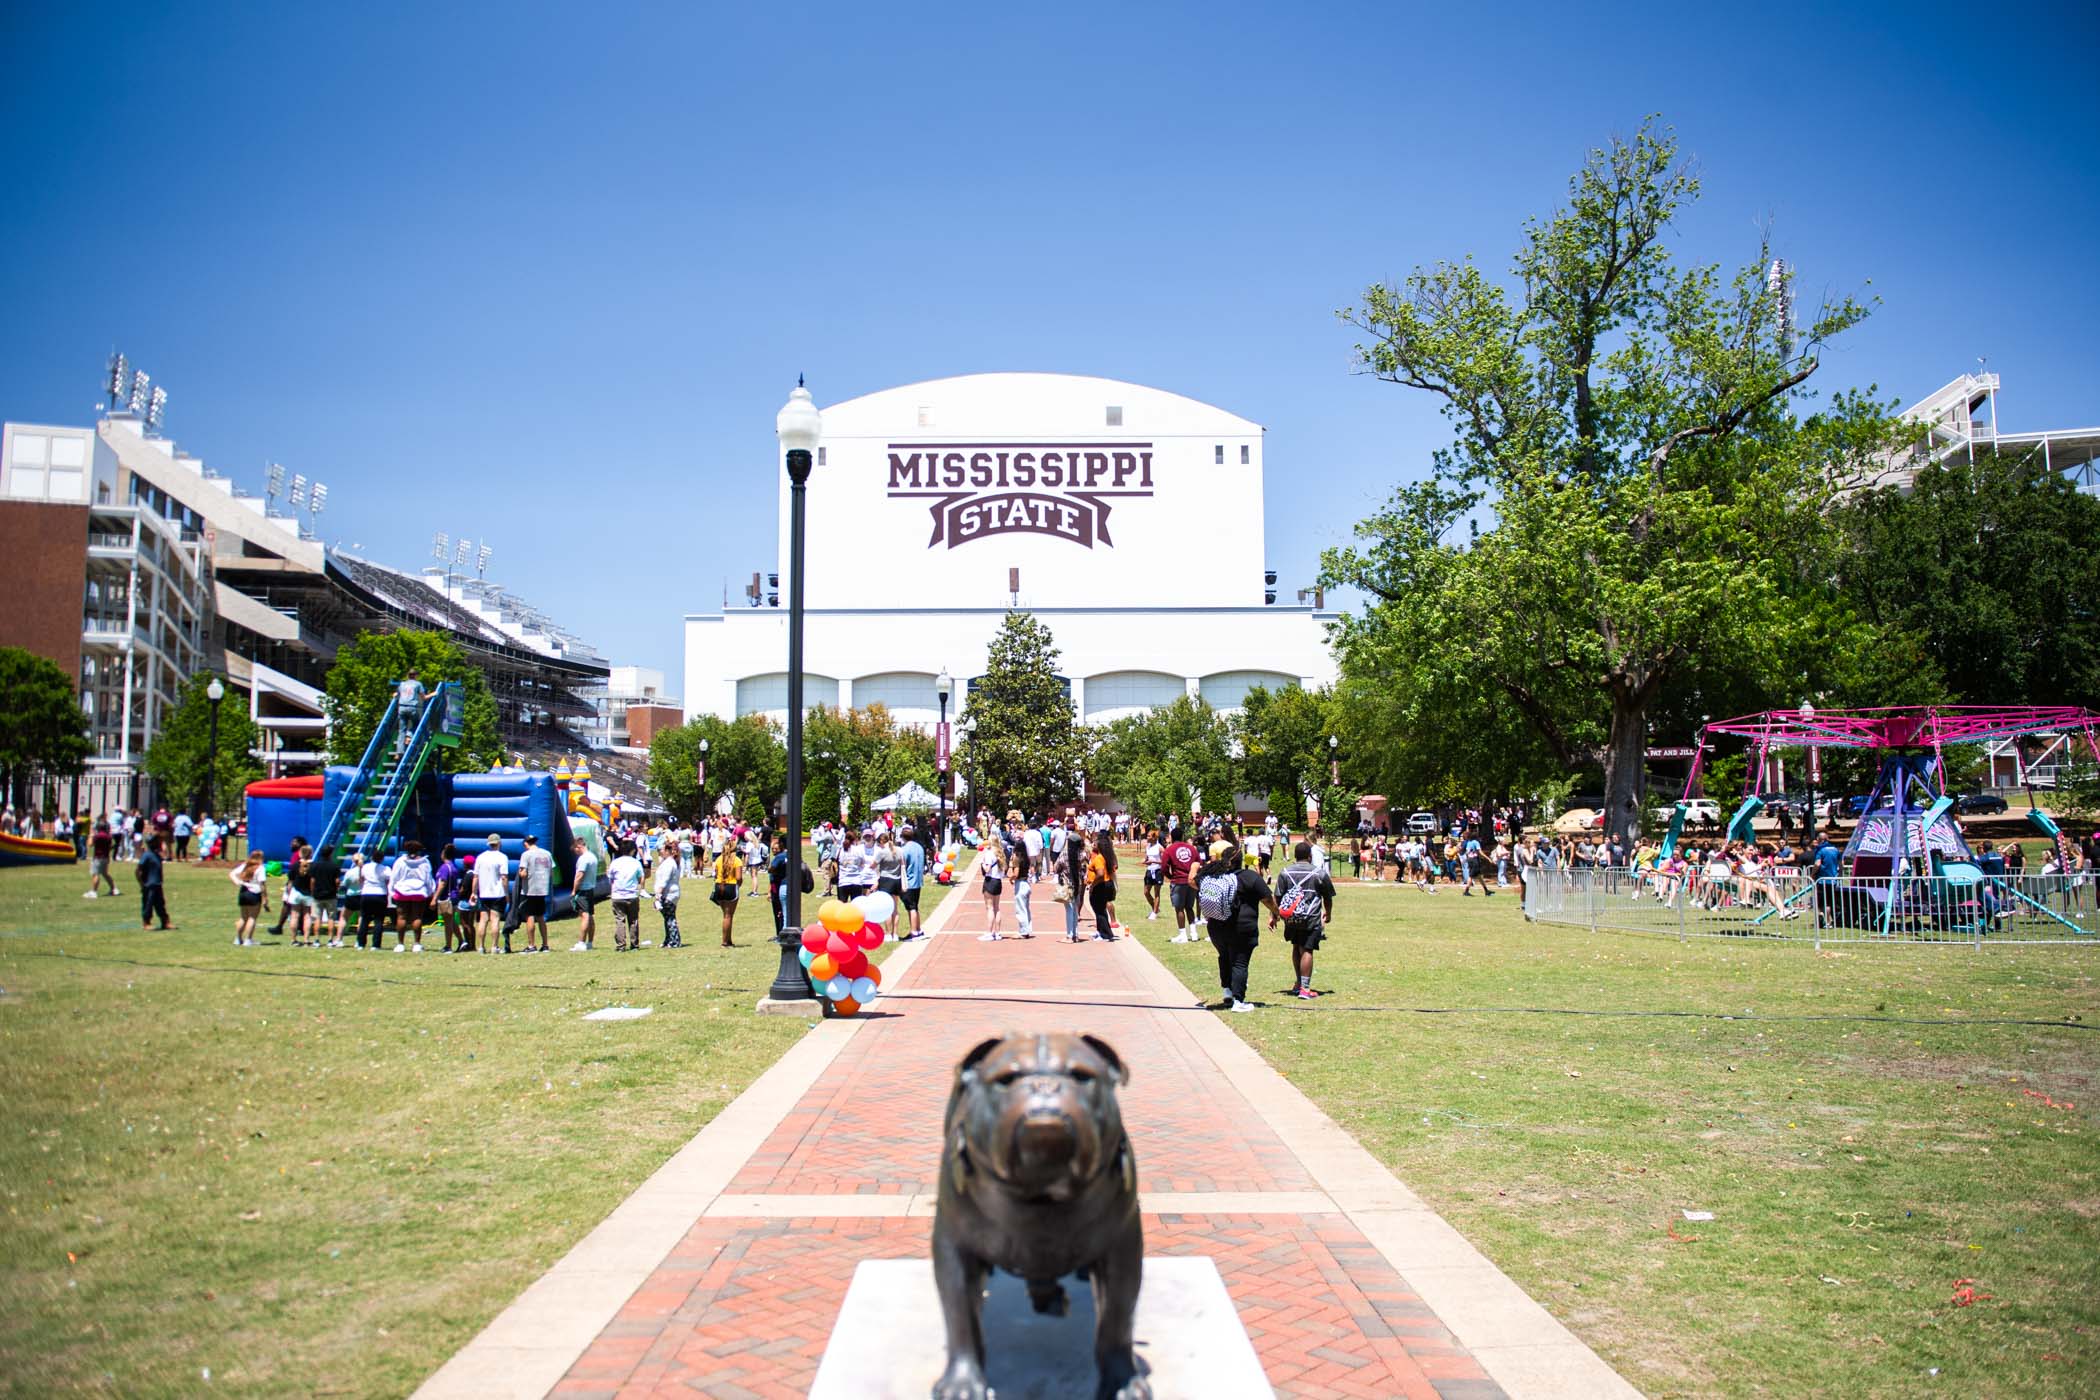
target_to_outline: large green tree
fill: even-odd
[[[188,679],[176,707],[167,715],[143,759],[143,771],[163,783],[171,806],[183,807],[206,801],[208,791],[211,804],[220,812],[239,812],[246,784],[264,776],[265,768],[253,754],[258,745],[257,731],[242,695],[229,690],[219,703],[215,763],[212,720],[213,705],[207,692],[214,676],[202,672]]]
[[[759,821],[780,804],[785,790],[785,753],[778,724],[756,714],[732,720],[703,714],[653,737],[650,752],[650,784],[672,813],[690,823],[713,811],[724,793],[733,794],[738,813]],[[707,741],[707,784],[704,794],[697,785],[701,740]]]
[[[1087,752],[1086,739],[1077,725],[1071,701],[1057,668],[1059,655],[1049,628],[1030,613],[1010,611],[990,645],[986,671],[968,696],[967,714],[976,723],[961,747],[958,766],[978,783],[971,804],[1006,802],[1034,811],[1077,797]]]
[[[2100,499],[2082,492],[2035,456],[2005,453],[1923,467],[1906,492],[1887,487],[1851,497],[1837,513],[1845,537],[1838,570],[1841,589],[1868,615],[1894,623],[1922,639],[1955,697],[1972,704],[2034,703],[2100,706]]]
[[[483,673],[471,664],[463,650],[441,632],[411,629],[384,633],[364,632],[340,649],[325,679],[326,707],[330,721],[329,752],[333,763],[357,764],[394,695],[396,687],[412,668],[429,691],[448,680],[462,685],[464,707],[461,745],[437,750],[436,761],[445,772],[484,771],[503,762],[506,756],[500,738],[497,706]]]
[[[1544,759],[1568,771],[1601,759],[1611,828],[1630,833],[1639,824],[1651,714],[1668,686],[1719,666],[1777,688],[1801,665],[1802,599],[1825,587],[1831,493],[1869,466],[1890,440],[1886,411],[1858,395],[1837,395],[1823,411],[1805,413],[1822,346],[1867,314],[1860,301],[1839,297],[1799,319],[1789,313],[1789,278],[1768,276],[1769,246],[1737,273],[1673,263],[1664,237],[1699,185],[1678,161],[1674,135],[1655,124],[1591,154],[1571,181],[1567,206],[1526,227],[1507,285],[1467,260],[1417,270],[1400,285],[1375,285],[1342,317],[1365,334],[1356,358],[1366,374],[1437,397],[1455,432],[1426,481],[1400,487],[1386,509],[1358,526],[1359,544],[1324,557],[1327,581],[1363,589],[1371,604],[1336,627],[1335,640],[1345,677],[1457,703],[1439,719],[1495,740],[1529,732],[1511,751],[1521,776],[1541,775]]]
[[[857,820],[870,816],[875,801],[911,782],[933,791],[936,779],[934,738],[924,730],[898,724],[885,705],[879,704],[844,711],[822,706],[811,711],[804,726],[804,812],[814,819],[838,813],[842,796],[848,814]]]
[[[0,645],[0,784],[9,803],[19,809],[26,805],[29,785],[38,777],[59,778],[79,775],[93,751],[89,725],[70,677],[53,661],[21,648]]]
[[[1099,732],[1088,768],[1093,785],[1109,792],[1142,821],[1163,820],[1171,813],[1189,814],[1199,802],[1203,810],[1232,812],[1240,780],[1232,752],[1233,736],[1230,724],[1199,697],[1183,695],[1169,705],[1112,721]]]
[[[1328,692],[1309,692],[1293,684],[1272,692],[1259,686],[1248,693],[1233,726],[1240,753],[1241,785],[1246,792],[1265,794],[1272,811],[1301,829],[1307,820],[1306,796],[1322,794],[1329,784],[1331,750],[1327,740],[1338,735],[1339,709]]]

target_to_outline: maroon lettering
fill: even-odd
[[[921,484],[919,479],[921,454],[913,453],[907,458],[891,451],[888,455],[889,467],[889,488],[894,490],[901,486],[916,488]]]

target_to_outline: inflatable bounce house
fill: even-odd
[[[275,862],[285,859],[294,836],[345,855],[360,849],[392,854],[408,839],[420,840],[433,857],[448,843],[480,858],[493,834],[513,871],[528,834],[554,857],[556,871],[549,903],[550,917],[568,914],[574,867],[573,841],[581,837],[605,866],[603,839],[597,822],[585,817],[570,821],[568,786],[553,774],[512,768],[488,773],[447,774],[436,771],[435,753],[460,743],[460,695],[458,685],[449,682],[438,686],[405,722],[397,700],[388,706],[359,764],[328,767],[325,774],[253,783],[247,788],[251,848]]]
[[[53,865],[74,863],[78,857],[71,840],[32,839],[0,832],[0,867]]]

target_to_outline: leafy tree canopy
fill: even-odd
[[[1777,688],[1801,661],[1806,602],[1829,593],[1827,508],[1834,490],[1871,464],[1891,440],[1886,410],[1858,395],[1837,395],[1823,411],[1801,415],[1822,346],[1867,315],[1860,301],[1840,297],[1794,322],[1786,278],[1769,278],[1770,248],[1735,274],[1673,263],[1664,236],[1699,184],[1677,160],[1675,136],[1654,123],[1590,156],[1571,181],[1567,206],[1526,228],[1506,286],[1468,260],[1420,269],[1398,286],[1378,285],[1342,317],[1367,335],[1356,351],[1363,372],[1437,397],[1455,432],[1426,481],[1399,487],[1386,509],[1358,526],[1359,544],[1324,556],[1325,579],[1364,590],[1372,604],[1337,624],[1334,639],[1345,678],[1395,692],[1385,715],[1415,725],[1440,713],[1460,731],[1414,774],[1427,787],[1479,781],[1467,760],[1484,744],[1508,749],[1507,774],[1542,779],[1602,758],[1611,825],[1629,833],[1638,821],[1649,725],[1660,697],[1704,668]]]
[[[443,633],[425,630],[402,630],[384,633],[364,632],[340,649],[325,681],[326,707],[331,722],[329,748],[332,763],[357,764],[394,695],[396,686],[413,668],[428,690],[447,680],[461,683],[464,704],[462,741],[457,748],[439,748],[434,759],[445,772],[485,771],[503,762],[506,756],[499,735],[497,706],[483,673],[472,665],[463,651]]]
[[[213,675],[203,672],[188,679],[176,707],[167,715],[143,759],[143,771],[163,783],[172,807],[196,806],[200,812],[207,800],[220,813],[240,812],[246,785],[265,776],[264,766],[253,754],[258,745],[257,729],[240,694],[229,690],[219,705],[215,765],[213,761],[212,706],[208,691]]]
[[[1094,785],[1110,793],[1140,820],[1163,822],[1171,814],[1190,814],[1199,802],[1203,811],[1232,811],[1241,779],[1234,760],[1232,727],[1201,698],[1184,695],[1165,707],[1112,721],[1099,733],[1088,769]]]
[[[723,793],[734,794],[738,813],[758,822],[780,804],[785,790],[785,755],[779,725],[758,714],[732,720],[704,714],[654,736],[650,751],[650,784],[672,812],[685,822],[697,821],[712,810]],[[703,794],[698,787],[699,743],[707,740],[707,787]]]
[[[29,783],[37,776],[65,777],[80,774],[93,751],[89,723],[70,679],[57,663],[19,647],[0,646],[0,775],[9,801],[18,808],[25,804]]]
[[[1009,612],[989,649],[987,670],[967,699],[967,710],[977,727],[964,739],[963,769],[979,783],[972,803],[1015,805],[1032,812],[1075,798],[1087,753],[1087,741],[1076,723],[1073,707],[1057,668],[1059,653],[1048,627],[1030,613]]]
[[[1968,703],[2100,705],[2100,504],[2033,456],[1985,454],[1973,464],[1959,458],[1919,469],[1908,493],[1888,487],[1850,497],[1837,514],[1846,545],[1839,558],[1839,586],[1866,614],[1893,622],[1922,641],[1953,693]]]
[[[1272,692],[1259,686],[1249,692],[1232,727],[1239,746],[1242,790],[1266,795],[1272,811],[1300,829],[1307,819],[1306,800],[1309,793],[1317,798],[1329,784],[1331,737],[1339,737],[1340,706],[1330,692],[1309,692],[1294,684]]]
[[[932,791],[936,781],[934,740],[930,734],[915,727],[900,727],[885,706],[879,704],[842,711],[824,706],[811,711],[804,725],[805,818],[813,820],[839,813],[842,796],[847,814],[858,821],[871,815],[874,802],[912,781]]]

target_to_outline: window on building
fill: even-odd
[[[1217,444],[1214,449],[1214,460],[1215,464],[1222,465],[1225,461],[1224,448],[1222,444]]]
[[[1170,705],[1186,693],[1186,682],[1181,676],[1150,672],[1126,671],[1101,674],[1087,678],[1084,687],[1085,719],[1090,722],[1101,722]]]
[[[1117,427],[1123,426],[1123,407],[1115,405],[1106,407],[1106,426]]]
[[[821,466],[826,465],[826,461],[827,449],[820,445],[817,451],[817,465]]]
[[[932,408],[927,405],[919,405],[917,411],[917,426],[924,428],[932,425]]]
[[[1243,443],[1240,447],[1240,464],[1247,465],[1251,464],[1251,446]]]
[[[1297,677],[1272,672],[1248,670],[1217,673],[1201,678],[1200,696],[1216,710],[1235,710],[1243,707],[1247,693],[1258,686],[1274,692],[1299,683]]]

